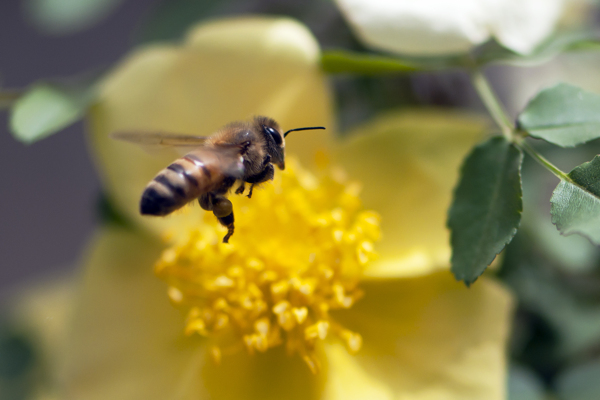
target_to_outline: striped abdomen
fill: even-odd
[[[141,198],[140,209],[141,214],[148,215],[164,216],[182,207],[202,194],[215,190],[221,183],[225,177],[221,171],[215,167],[215,162],[204,153],[198,155],[192,152],[177,160],[161,171],[147,186]]]

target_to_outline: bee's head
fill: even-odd
[[[293,131],[324,129],[326,127],[308,127],[292,129],[283,133],[275,121],[266,117],[256,117],[255,120],[264,136],[267,144],[267,151],[271,156],[271,162],[278,166],[282,171],[285,167],[284,153],[285,143],[285,138],[289,133]]]
[[[258,125],[260,131],[263,135],[266,143],[266,151],[271,157],[271,162],[276,165],[282,170],[285,168],[285,158],[284,154],[285,142],[284,137],[278,124],[272,119],[265,117],[256,117],[255,120]]]

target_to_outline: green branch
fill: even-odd
[[[517,129],[514,126],[484,75],[480,70],[475,70],[472,74],[472,80],[475,88],[483,103],[494,120],[498,125],[507,141],[512,143],[537,161],[541,165],[563,181],[573,182],[568,175],[550,162],[527,143],[525,139],[527,133]]]
[[[474,86],[482,101],[490,113],[492,117],[501,129],[503,134],[509,142],[513,142],[514,136],[514,126],[504,110],[504,109],[484,75],[480,70],[475,70],[472,75],[472,81]]]
[[[533,158],[541,165],[550,171],[561,180],[573,183],[570,177],[564,172],[554,165],[529,145],[524,139],[515,144],[527,153]]]

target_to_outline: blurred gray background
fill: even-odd
[[[4,109],[0,113],[0,297],[7,294],[8,288],[23,282],[44,278],[57,272],[72,270],[92,233],[96,222],[95,207],[100,191],[99,183],[86,148],[82,122],[29,147],[14,140],[7,128],[7,114]],[[108,66],[121,58],[131,47],[131,37],[137,23],[156,1],[130,0],[120,3],[114,11],[95,25],[72,34],[60,35],[48,35],[35,28],[24,11],[24,2],[16,0],[1,0],[0,5],[0,81],[3,88],[22,88],[40,79],[72,76],[103,66]]]

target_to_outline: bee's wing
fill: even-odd
[[[110,135],[111,138],[137,144],[141,146],[147,151],[163,148],[174,148],[182,155],[188,154],[191,159],[201,163],[206,166],[213,165],[225,174],[238,179],[244,176],[244,168],[243,159],[241,155],[242,147],[238,145],[230,144],[223,144],[216,146],[206,146],[206,139],[209,137],[155,132],[135,132],[115,132]],[[194,148],[191,152],[189,148]]]
[[[185,157],[186,158],[202,165],[209,166],[213,165],[224,174],[239,179],[244,176],[245,170],[242,154],[242,147],[238,145],[228,145],[211,146],[201,146],[186,154]]]
[[[109,135],[111,138],[137,144],[144,146],[160,146],[183,147],[197,147],[204,144],[207,138],[203,136],[195,136],[157,132],[132,132],[115,132]]]

